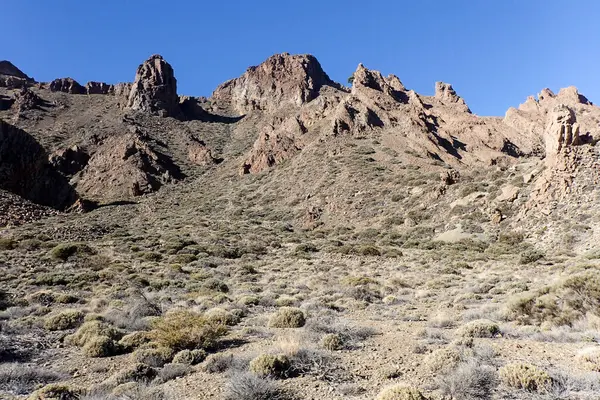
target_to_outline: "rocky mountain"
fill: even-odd
[[[2,188],[34,202],[66,211],[79,199],[99,204],[130,200],[156,191],[165,185],[183,186],[195,179],[208,180],[233,174],[240,187],[246,185],[244,175],[267,174],[301,184],[283,189],[287,196],[312,198],[302,200],[304,211],[297,211],[297,219],[303,221],[311,210],[322,210],[308,219],[326,224],[341,218],[363,218],[360,213],[345,209],[338,197],[352,196],[371,186],[363,171],[348,175],[353,183],[325,175],[333,183],[321,188],[310,179],[329,162],[348,156],[356,146],[386,173],[397,174],[412,168],[425,174],[464,175],[478,169],[495,169],[505,174],[525,166],[531,169],[523,187],[501,187],[497,189],[510,194],[511,222],[537,212],[550,213],[560,204],[584,197],[596,202],[597,156],[599,110],[572,86],[554,94],[547,88],[518,107],[509,109],[504,118],[476,116],[449,83],[436,82],[434,96],[423,96],[408,88],[394,74],[387,77],[360,64],[353,75],[351,88],[332,81],[313,55],[273,55],[258,66],[249,68],[242,76],[220,85],[209,99],[178,96],[174,70],[160,55],[153,55],[138,67],[133,83],[108,84],[95,81],[82,85],[70,78],[57,79],[49,83],[36,83],[8,61],[2,62],[0,72],[4,80],[0,93],[6,105],[1,113],[4,134],[2,166],[6,177]],[[447,183],[442,182],[427,198],[443,206]],[[493,220],[499,202],[486,200],[484,205],[474,199]],[[55,199],[42,198],[46,188],[57,184]],[[22,154],[35,160],[15,158],[7,155]],[[28,188],[13,182],[29,181]],[[515,204],[513,196],[524,200]],[[266,181],[265,186],[280,184]]]

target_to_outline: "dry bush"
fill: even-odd
[[[415,388],[402,385],[396,385],[384,389],[380,392],[376,399],[377,400],[428,400],[428,398],[422,394],[420,390]]]
[[[498,324],[488,320],[483,319],[481,320],[476,320],[469,322],[458,329],[457,334],[461,337],[484,338],[489,338],[494,337],[500,334],[500,330]]]
[[[560,283],[537,291],[521,295],[513,299],[507,304],[505,317],[509,320],[513,320],[523,324],[531,324],[540,325],[545,322],[555,326],[570,325],[583,318],[589,313],[593,315],[600,315],[600,272],[587,272],[582,274],[569,277]]]
[[[0,390],[11,392],[15,394],[25,394],[29,392],[40,385],[58,381],[65,378],[64,375],[38,367],[32,367],[16,363],[0,364]]]
[[[51,250],[50,254],[53,258],[65,261],[73,256],[86,255],[92,255],[96,253],[95,250],[86,244],[82,243],[63,243],[58,245]]]
[[[512,388],[521,389],[531,392],[537,392],[544,393],[549,391],[552,385],[552,380],[548,373],[533,365],[517,363],[515,364],[509,364],[501,368],[499,371],[500,378],[503,384]]]
[[[90,321],[85,323],[73,334],[66,337],[64,342],[75,346],[82,347],[85,354],[91,357],[105,357],[115,355],[119,353],[121,349],[117,342],[121,339],[123,335],[120,331],[108,324],[100,321]]]
[[[291,366],[290,361],[287,356],[280,354],[276,355],[268,354],[262,354],[252,360],[249,365],[249,371],[261,377],[284,378],[289,374]]]
[[[184,364],[172,363],[164,365],[162,369],[159,370],[157,376],[153,382],[153,383],[157,384],[161,384],[167,382],[171,380],[185,376],[192,372],[191,366]]]
[[[285,394],[277,385],[273,380],[260,377],[250,373],[237,373],[232,375],[227,385],[225,399],[228,400],[283,400],[287,398]]]
[[[271,317],[269,321],[269,327],[276,328],[299,328],[305,325],[306,320],[304,312],[301,309],[292,307],[282,307],[275,312]]]
[[[192,350],[187,350],[187,349],[179,352],[174,356],[172,362],[175,363],[190,365],[195,365],[201,363],[205,359],[207,355],[205,351],[200,349]]]
[[[151,339],[160,346],[177,351],[188,349],[208,349],[215,348],[219,339],[227,333],[227,329],[225,325],[208,320],[202,315],[188,311],[175,311],[169,313],[153,322],[153,329],[150,333]]]
[[[453,399],[473,400],[489,398],[493,390],[497,384],[497,374],[494,368],[489,366],[479,364],[475,359],[468,362],[459,364],[457,368],[448,374],[443,374],[439,376],[438,383],[443,394]]]
[[[225,325],[230,326],[237,325],[241,320],[240,316],[241,312],[235,313],[229,311],[222,308],[216,307],[205,312],[204,314],[205,318],[213,323]],[[236,311],[241,311],[240,309]]]
[[[600,372],[600,345],[595,347],[588,347],[583,349],[577,354],[576,359],[582,366],[589,370],[593,371]]]
[[[325,335],[320,342],[321,346],[326,349],[331,351],[340,350],[344,348],[344,342],[341,335],[335,333],[331,333]]]
[[[449,346],[436,350],[429,354],[425,359],[425,365],[434,375],[447,373],[456,368],[463,359],[463,353],[460,348],[453,346]]]
[[[37,390],[29,396],[28,400],[52,400],[56,399],[63,400],[80,400],[81,398],[82,391],[63,384],[57,383],[53,383],[45,386]]]
[[[172,359],[173,355],[173,351],[169,348],[160,347],[156,348],[139,349],[133,352],[132,355],[133,360],[138,363],[142,363],[148,365],[152,367],[162,367]]]
[[[78,327],[83,321],[84,317],[84,313],[79,310],[65,310],[57,314],[47,317],[44,323],[44,328],[51,331],[55,331],[72,329]]]
[[[125,352],[129,352],[134,350],[139,347],[151,342],[151,338],[149,332],[143,331],[137,331],[128,334],[124,336],[119,340],[118,344]]]

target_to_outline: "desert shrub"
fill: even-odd
[[[66,337],[64,342],[76,346],[81,347],[86,355],[92,357],[105,357],[118,354],[121,350],[118,341],[122,338],[123,334],[118,330],[110,325],[101,321],[90,321],[84,323],[75,333]]]
[[[155,378],[154,383],[162,383],[167,382],[171,380],[185,376],[192,372],[192,370],[189,365],[172,363],[170,364],[166,364],[162,369],[158,371],[157,377]]]
[[[600,315],[600,272],[588,272],[572,276],[557,284],[537,291],[520,295],[510,300],[507,305],[505,318],[525,324],[533,324],[540,325],[545,322],[554,325],[571,325],[576,321],[581,319],[587,314]]]
[[[396,385],[384,389],[380,392],[376,399],[377,400],[428,400],[428,398],[423,395],[420,390],[415,388],[402,385]]]
[[[140,382],[149,383],[156,377],[157,373],[156,369],[150,366],[141,363],[137,363],[127,367],[110,377],[109,381],[117,385],[122,384],[129,382]]]
[[[425,359],[425,365],[434,375],[441,374],[446,374],[458,367],[463,358],[463,355],[459,348],[455,346],[450,346],[438,349],[429,354]]]
[[[84,317],[84,313],[79,310],[66,310],[57,314],[47,317],[44,323],[44,328],[51,331],[55,331],[71,329],[78,327],[83,321]]]
[[[230,369],[242,369],[236,367],[239,367],[240,360],[235,357],[231,354],[225,355],[227,354],[216,353],[208,356],[205,360],[202,366],[202,370],[209,373],[221,373],[226,371]]]
[[[123,350],[127,352],[132,351],[141,346],[150,342],[151,340],[149,332],[143,331],[137,331],[128,334],[124,336],[119,340],[118,344]]]
[[[523,242],[524,238],[524,237],[523,233],[511,231],[507,232],[503,232],[499,234],[498,241],[512,246],[515,246]]]
[[[227,333],[227,329],[225,325],[209,320],[202,315],[188,311],[174,311],[166,314],[153,322],[153,329],[150,334],[153,341],[164,347],[177,351],[188,349],[209,349],[215,347],[219,338]]]
[[[381,251],[377,246],[371,245],[366,245],[359,247],[358,251],[357,251],[359,255],[368,256],[381,256]]]
[[[319,250],[314,244],[310,243],[305,243],[303,244],[299,244],[294,250],[294,254],[299,255],[309,253],[314,253],[319,251]]]
[[[227,385],[225,399],[228,400],[282,400],[286,398],[284,393],[276,384],[273,380],[265,378],[249,373],[238,373],[232,375]]]
[[[214,278],[209,278],[203,283],[203,287],[209,290],[225,293],[229,292],[229,288],[226,283],[225,283],[218,279]]]
[[[581,350],[577,355],[576,360],[585,368],[592,371],[600,372],[600,347],[588,347]]]
[[[341,335],[335,333],[331,333],[326,335],[321,339],[321,346],[326,349],[332,351],[339,350],[344,348],[344,341],[341,336]]]
[[[271,317],[269,321],[269,327],[276,328],[297,328],[301,327],[305,325],[306,319],[304,313],[301,309],[292,307],[282,307],[275,312]]]
[[[63,384],[57,383],[53,383],[45,386],[31,394],[28,400],[79,400],[82,393],[82,391]]]
[[[77,255],[90,255],[95,254],[94,250],[86,244],[82,243],[61,243],[56,246],[51,250],[50,254],[53,258],[65,261],[71,257]]]
[[[230,326],[237,325],[240,321],[240,316],[222,308],[214,308],[205,312],[205,318],[210,321],[216,324],[220,324]]]
[[[247,296],[242,296],[238,301],[238,303],[247,306],[251,306],[258,305],[260,302],[260,298],[256,296],[250,295],[245,295]]]
[[[519,364],[510,364],[503,367],[499,370],[500,378],[503,384],[513,388],[525,390],[531,392],[547,392],[553,383],[549,375],[544,371],[535,366],[527,364]]]
[[[16,248],[17,244],[12,238],[0,238],[0,250],[12,250]]]
[[[291,367],[290,362],[287,356],[283,355],[262,354],[252,360],[249,365],[249,371],[261,377],[273,377],[282,378],[287,375]]]
[[[140,258],[141,258],[146,261],[155,262],[161,261],[163,257],[160,253],[152,252],[144,252],[139,254]]]
[[[495,323],[488,320],[481,319],[469,322],[458,329],[458,335],[462,337],[485,338],[489,338],[497,336],[500,332],[499,326]]]
[[[139,349],[133,352],[132,356],[135,362],[144,364],[148,365],[152,367],[162,367],[171,360],[173,356],[173,352],[170,348],[159,347],[157,348],[145,348]]]
[[[193,254],[179,254],[172,258],[172,262],[179,264],[188,264],[193,262],[197,260],[197,256]]]
[[[537,250],[529,250],[522,253],[521,253],[519,261],[520,264],[529,264],[537,261],[543,258],[544,254]]]
[[[205,351],[200,349],[192,350],[187,350],[187,349],[179,352],[174,356],[172,362],[174,363],[190,365],[195,365],[201,363],[205,359],[207,355]]]
[[[46,384],[60,380],[64,378],[61,374],[38,367],[32,367],[16,363],[4,363],[0,365],[0,391],[9,391],[16,394],[24,394],[29,392],[40,385]]]
[[[438,383],[443,394],[452,399],[474,400],[490,398],[492,392],[497,384],[497,374],[495,368],[479,364],[473,360],[469,362],[460,364],[455,370],[448,374],[439,375]]]

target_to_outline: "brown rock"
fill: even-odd
[[[135,79],[128,97],[127,107],[133,110],[137,110],[161,116],[177,116],[180,114],[179,105],[179,99],[177,95],[177,82],[175,78],[173,68],[159,55],[153,55],[138,67]]]
[[[563,148],[576,145],[581,144],[581,140],[579,136],[579,126],[576,122],[576,116],[572,109],[565,105],[559,104],[548,116],[548,122],[545,132],[546,154],[548,160],[552,160]]]
[[[26,87],[22,87],[15,95],[15,100],[12,106],[14,110],[19,113],[21,112],[38,108],[43,103],[42,99],[38,96],[32,91]]]
[[[166,183],[173,182],[183,177],[180,170],[169,158],[153,150],[141,135],[131,134],[117,136],[111,136],[101,143],[96,151],[91,157],[81,175],[76,187],[79,193],[83,194],[86,199],[108,201],[122,200],[153,192]]]
[[[338,86],[330,80],[315,57],[311,55],[291,55],[287,53],[272,56],[258,66],[249,68],[243,76],[224,83],[215,90],[212,96],[213,101],[223,104],[234,111],[243,114],[256,110],[271,111],[288,106],[298,107],[315,99],[319,94],[321,87],[325,85]]]
[[[458,105],[462,110],[466,112],[471,113],[470,109],[469,109],[464,100],[459,96],[453,88],[451,84],[446,83],[442,82],[436,82],[435,89],[435,98],[439,100],[446,105]]]
[[[202,141],[196,141],[188,147],[188,159],[194,164],[203,166],[212,165],[216,164],[219,160],[213,157],[211,151]]]
[[[105,83],[101,82],[95,82],[91,81],[86,84],[85,89],[87,94],[108,94],[112,91],[114,90],[112,85],[109,85]]]
[[[75,174],[83,169],[89,160],[90,156],[77,145],[68,148],[60,150],[52,154],[49,158],[49,163],[58,171],[64,175],[70,176]]]
[[[54,92],[62,92],[72,94],[86,94],[86,89],[78,83],[78,82],[71,78],[60,78],[50,82],[49,89]]]

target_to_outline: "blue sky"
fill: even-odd
[[[69,75],[82,83],[93,79],[112,83],[133,80],[137,65],[153,53],[162,54],[174,67],[180,94],[208,96],[218,84],[242,74],[248,66],[258,64],[275,52],[310,53],[316,56],[332,79],[345,83],[360,61],[369,68],[398,75],[407,87],[423,94],[432,94],[435,81],[442,80],[452,84],[474,112],[483,115],[503,115],[509,106],[515,106],[545,87],[555,90],[573,84],[592,101],[600,102],[600,4],[595,0],[370,0],[305,0],[301,1],[267,0],[241,1],[165,0],[2,0],[2,25],[6,36],[0,49],[0,59],[8,59],[39,82]]]

